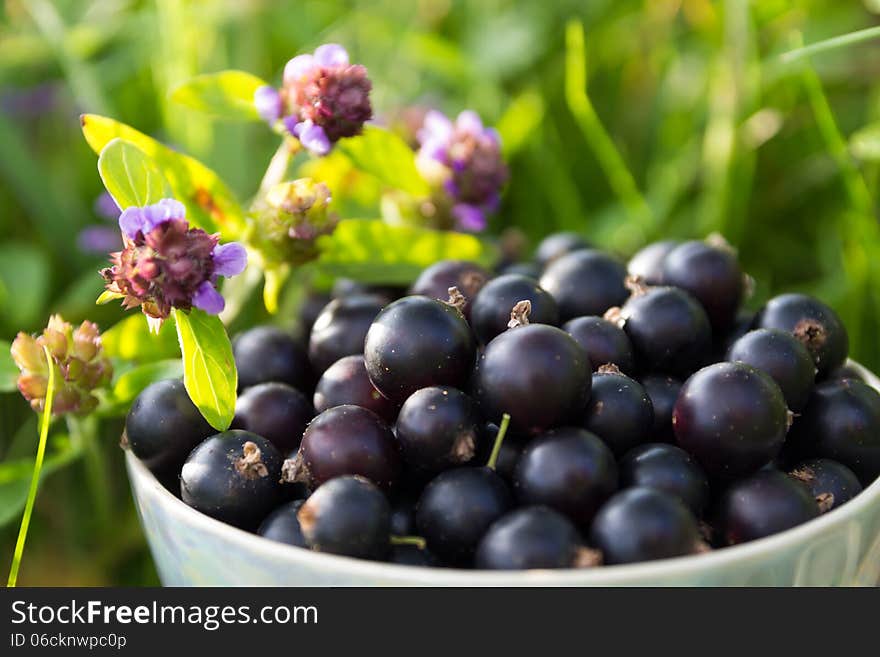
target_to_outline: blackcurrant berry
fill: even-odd
[[[305,500],[300,499],[284,504],[273,511],[262,523],[257,532],[262,537],[275,541],[298,547],[308,547],[302,532],[297,515]]]
[[[824,382],[816,387],[802,415],[795,420],[785,448],[798,457],[821,457],[835,460],[848,467],[856,474],[863,485],[868,487],[880,474],[880,393],[863,382],[851,379]]]
[[[656,441],[671,442],[675,441],[672,422],[673,410],[682,386],[682,382],[674,378],[661,375],[649,375],[642,378],[640,382],[651,400],[654,413],[654,419],[652,431],[652,439]]]
[[[471,305],[470,323],[480,343],[486,344],[499,334],[507,330],[513,318],[511,312],[520,301],[530,302],[528,317],[529,323],[558,325],[559,315],[556,301],[531,278],[514,274],[505,274],[486,283],[474,299]]]
[[[421,295],[445,302],[449,296],[449,288],[456,287],[464,297],[464,303],[461,309],[465,317],[470,319],[471,305],[480,290],[489,279],[491,275],[485,269],[476,263],[460,260],[442,260],[429,267],[422,272],[413,284],[410,292],[414,295]]]
[[[708,503],[710,491],[708,479],[697,463],[688,453],[676,446],[662,443],[649,443],[635,448],[626,454],[620,461],[620,488],[629,488],[639,486],[661,490],[678,498],[699,518]]]
[[[745,287],[745,279],[735,254],[727,246],[716,246],[700,241],[689,241],[678,246],[669,253],[664,260],[662,277],[664,285],[679,287],[690,293],[704,308],[714,330],[720,333],[732,326],[743,298]]]
[[[392,544],[388,561],[395,564],[407,566],[424,567],[437,567],[438,563],[436,557],[426,548],[422,548],[418,546],[410,544],[402,544],[400,545]]]
[[[864,375],[857,367],[850,363],[846,363],[841,367],[835,370],[828,375],[828,380],[835,380],[852,379],[865,382]]]
[[[566,333],[558,328],[538,323],[509,329],[489,343],[479,360],[474,376],[473,390],[485,418],[497,418],[506,413],[511,414],[513,430],[517,435],[533,435],[549,428],[573,421],[582,414],[588,401],[591,381],[591,368],[583,349]]]
[[[801,342],[789,333],[775,329],[758,329],[747,333],[732,344],[727,354],[727,360],[745,363],[763,371],[774,379],[782,391],[789,409],[799,413],[807,403],[815,381],[816,368],[810,354]]]
[[[180,479],[182,501],[190,506],[214,518],[235,526],[248,529],[255,528],[281,500],[282,486],[279,482],[281,471],[282,457],[273,444],[266,439],[253,433],[239,430],[230,430],[215,435],[205,440],[193,450],[182,467]]]
[[[512,500],[506,484],[493,470],[483,467],[462,467],[443,472],[433,479],[423,491],[416,510],[416,522],[419,535],[425,538],[428,548],[443,560],[458,564],[467,563],[473,555],[476,546],[491,524],[511,508]]]
[[[614,364],[623,372],[627,374],[633,374],[635,370],[635,358],[632,345],[626,333],[614,323],[597,316],[589,316],[572,319],[561,327],[585,350],[594,371],[604,364]]]
[[[499,274],[514,274],[529,277],[535,279],[536,283],[540,277],[542,272],[542,268],[538,263],[532,262],[518,262],[516,263],[509,264],[499,270]]]
[[[232,428],[247,430],[267,438],[282,452],[295,449],[299,446],[303,432],[315,413],[311,402],[299,391],[284,383],[264,383],[246,389],[237,399],[235,413]]]
[[[448,386],[436,386],[418,390],[409,397],[403,405],[398,416],[395,435],[401,447],[404,461],[411,469],[426,473],[435,474],[443,470],[468,463],[475,457],[482,423],[475,404],[471,398],[459,390]]]
[[[374,284],[366,284],[351,279],[341,278],[337,278],[333,285],[331,293],[332,298],[336,299],[340,299],[353,296],[360,296],[364,295],[376,297],[381,301],[384,306],[406,294],[406,288],[401,286]]]
[[[566,515],[580,527],[588,527],[596,512],[605,501],[617,489],[618,471],[612,452],[599,438],[583,429],[571,427],[566,427],[550,431],[535,438],[523,450],[514,475],[514,490],[520,503],[527,505],[546,505]]]
[[[152,471],[158,473],[177,472],[191,450],[205,439],[216,432],[205,420],[190,399],[182,381],[174,379],[156,382],[146,387],[135,399],[127,415],[125,433],[130,450]]]
[[[535,260],[543,269],[553,261],[569,253],[590,248],[590,243],[578,234],[573,232],[561,232],[548,235],[538,244],[535,254]]]
[[[725,545],[733,545],[765,537],[799,525],[820,515],[818,505],[808,488],[785,473],[767,470],[759,472],[750,477],[733,483],[725,492],[719,504],[715,526],[721,540]]]
[[[652,403],[646,391],[638,382],[623,374],[614,365],[604,366],[593,376],[591,397],[584,416],[583,424],[586,429],[599,437],[612,451],[616,456],[621,456],[634,446],[650,441],[654,420]]]
[[[572,568],[584,565],[584,557],[593,553],[584,549],[582,539],[574,525],[564,516],[549,508],[541,506],[531,506],[511,511],[494,522],[478,544],[475,557],[475,566],[480,569],[510,570]]]
[[[667,255],[681,243],[672,239],[648,244],[631,257],[627,265],[627,270],[630,275],[638,277],[645,283],[649,285],[663,285],[663,267]]]
[[[609,255],[593,249],[574,251],[555,260],[548,266],[540,279],[540,286],[555,298],[559,307],[560,321],[564,322],[578,316],[603,315],[609,308],[622,304],[629,294],[624,284],[626,273],[625,266]]]
[[[270,326],[257,326],[239,335],[233,343],[233,351],[238,374],[239,391],[264,382],[282,382],[310,395],[316,380],[305,348],[293,336],[278,328]]]
[[[331,301],[317,318],[312,329],[309,344],[309,357],[316,372],[321,373],[342,357],[363,353],[366,334],[371,324],[384,305],[384,300],[372,295],[354,295]]]
[[[447,385],[461,388],[468,380],[475,358],[475,342],[470,328],[459,310],[446,303],[421,296],[410,296],[399,300],[386,307],[374,321],[367,334],[364,354],[367,371],[371,380],[380,393],[392,400],[401,403],[416,390],[433,385]]]
[[[331,479],[345,475],[360,475],[386,490],[392,487],[399,477],[401,468],[399,449],[391,430],[376,414],[364,408],[350,405],[343,405],[328,409],[316,417],[305,430],[299,452],[295,458],[285,462],[285,480],[302,482],[314,488]]]
[[[315,410],[320,413],[332,407],[349,404],[363,407],[372,411],[389,423],[393,423],[397,417],[398,406],[380,394],[370,380],[366,370],[363,355],[351,355],[340,359],[326,370],[321,377],[315,389],[314,400]]]
[[[601,551],[605,564],[617,564],[639,562],[693,554],[700,549],[701,542],[697,521],[685,505],[672,495],[658,490],[642,487],[636,487],[620,491],[608,500],[595,517],[590,532],[590,543]]]
[[[637,362],[642,370],[682,376],[687,376],[708,360],[712,345],[710,324],[703,308],[687,293],[677,288],[658,287],[634,294],[620,310],[620,319],[636,353]]]
[[[844,364],[849,350],[849,343],[847,331],[837,314],[828,306],[815,298],[801,294],[783,294],[772,299],[764,306],[755,319],[755,327],[777,329],[791,333],[805,345],[810,352],[819,371],[819,379],[823,378]]]
[[[806,460],[799,463],[791,470],[790,475],[806,485],[817,502],[821,513],[837,508],[849,501],[864,489],[855,474],[848,467],[830,459],[816,458]]]
[[[416,534],[415,517],[415,511],[416,501],[406,496],[393,502],[391,514],[391,530],[393,535],[398,536],[406,536]]]
[[[326,305],[331,301],[331,295],[314,292],[310,292],[305,297],[299,309],[299,324],[300,330],[299,334],[307,345],[312,328],[317,318]]]
[[[390,506],[382,491],[368,480],[358,476],[341,476],[328,481],[315,490],[302,506],[297,515],[306,542],[313,550],[365,559],[383,559],[389,551],[390,535]]]
[[[789,414],[782,391],[767,374],[743,363],[719,363],[702,369],[685,382],[675,407],[673,417],[674,431],[679,445],[694,456],[709,476],[727,480],[749,475],[778,455],[788,430]]]
[[[502,441],[496,457],[495,470],[508,484],[512,484],[515,470],[523,449],[523,441],[517,439],[509,429],[506,438]],[[482,462],[488,460],[495,443],[499,429],[498,424],[488,423],[484,426],[476,460]]]

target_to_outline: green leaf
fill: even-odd
[[[337,144],[337,149],[351,160],[356,168],[375,177],[388,187],[404,191],[414,196],[421,197],[429,195],[430,188],[417,169],[415,163],[415,153],[401,137],[385,129],[374,126],[365,126],[362,135],[340,140]]]
[[[179,357],[180,353],[175,331],[170,322],[165,322],[157,335],[150,332],[146,319],[140,312],[126,317],[104,332],[101,337],[105,353],[108,357],[125,361],[135,361],[140,363]]]
[[[498,122],[496,128],[500,136],[503,153],[507,157],[521,149],[528,140],[534,137],[536,130],[543,121],[545,109],[543,99],[539,92],[533,89],[529,89],[513,99]]]
[[[9,333],[22,329],[35,328],[39,325],[44,325],[45,318],[44,314],[50,291],[50,262],[45,252],[28,243],[7,241],[0,246],[0,280],[8,295],[0,319]]]
[[[83,134],[90,147],[98,154],[115,138],[121,138],[137,146],[147,157],[151,158],[167,182],[173,196],[186,206],[188,219],[192,225],[203,229],[210,233],[222,230],[226,238],[238,238],[245,224],[243,210],[228,187],[215,172],[194,158],[175,151],[161,143],[125,124],[106,117],[86,113],[81,118]]]
[[[268,269],[264,272],[264,278],[263,299],[266,310],[271,314],[275,314],[278,312],[279,298],[281,292],[291,272],[290,265],[282,265],[274,268]]]
[[[120,293],[108,290],[104,290],[98,297],[95,302],[96,305],[103,305],[119,299],[125,298],[125,295]]]
[[[259,78],[246,72],[235,70],[228,70],[217,73],[201,75],[195,77],[174,89],[170,96],[173,101],[190,108],[220,119],[240,121],[262,121],[254,104],[254,95],[257,89],[268,84]]]
[[[19,370],[12,357],[10,351],[11,345],[9,341],[0,340],[0,393],[11,392],[17,390],[17,379],[19,375]]]
[[[470,260],[488,266],[492,266],[496,255],[493,249],[473,235],[444,231],[438,231],[407,225],[392,225],[376,220],[343,220],[332,234],[318,238],[318,246],[321,252],[317,264],[319,270],[334,276],[342,276],[369,283],[404,284],[412,282],[424,268],[441,259],[457,259]]]
[[[855,132],[850,138],[849,143],[852,154],[858,159],[863,161],[880,162],[880,123],[873,123]]]
[[[230,341],[221,320],[196,308],[187,313],[175,309],[174,314],[184,367],[184,383],[191,399],[211,426],[221,431],[226,430],[232,422],[236,402],[237,374]]]
[[[153,161],[149,158],[135,144],[119,138],[112,140],[102,149],[98,159],[98,170],[105,187],[120,208],[124,209],[133,206],[143,206],[154,203],[170,195],[167,183]]]
[[[168,359],[136,366],[119,376],[112,389],[112,402],[114,406],[127,407],[141,391],[152,383],[162,380],[179,378],[183,376],[183,365],[181,359]]]

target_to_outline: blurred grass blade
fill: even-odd
[[[125,317],[102,334],[101,338],[105,354],[110,358],[141,363],[178,357],[180,353],[175,331],[170,322],[164,322],[157,335],[150,332],[145,318],[140,312]]]
[[[821,53],[862,43],[875,39],[880,39],[880,25],[842,35],[808,45],[796,48],[780,55],[780,61],[784,63],[791,63]]]
[[[386,129],[367,125],[361,135],[340,140],[337,145],[338,150],[349,158],[359,170],[374,176],[390,188],[402,190],[416,197],[429,196],[430,189],[427,183],[416,168],[414,152],[402,138]]]
[[[497,123],[496,128],[500,136],[503,153],[506,159],[521,149],[534,134],[535,130],[540,126],[544,119],[545,108],[543,98],[537,90],[530,89],[517,96],[509,105]]]
[[[154,162],[132,143],[122,139],[117,138],[112,140],[102,149],[98,159],[98,170],[105,187],[122,210],[134,206],[142,207],[154,203],[170,195],[167,184]]]
[[[0,340],[0,393],[12,392],[17,390],[17,381],[19,374],[19,370],[10,353],[11,343],[5,340]]]
[[[216,118],[233,121],[262,121],[254,104],[254,95],[257,89],[268,84],[260,78],[243,71],[228,70],[217,73],[200,75],[180,85],[171,92],[170,97],[172,101]]]
[[[851,135],[849,141],[849,148],[853,155],[860,160],[867,162],[880,162],[880,121],[864,127]]]

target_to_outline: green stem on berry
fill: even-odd
[[[43,346],[43,350],[48,364],[49,373],[44,408],[42,414],[39,440],[32,477],[15,548],[7,584],[8,589],[16,586],[18,574],[40,479],[51,420],[52,404],[55,391],[55,364],[47,347]]]
[[[490,469],[495,470],[500,450],[508,429],[510,421],[510,415],[504,412],[502,419],[502,421],[495,439],[494,445],[486,466]]]
[[[421,550],[426,549],[426,541],[423,537],[417,536],[391,536],[390,541],[391,545],[411,545],[416,547]]]

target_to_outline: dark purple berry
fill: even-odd
[[[342,278],[338,278],[334,283],[331,293],[332,298],[336,299],[340,299],[348,297],[365,295],[376,297],[385,305],[390,303],[406,294],[406,287],[390,285],[372,284],[366,284],[350,279]]]
[[[852,379],[868,383],[865,380],[863,371],[856,365],[850,362],[835,370],[828,375],[828,380],[835,380]]]
[[[370,380],[366,370],[363,355],[351,355],[340,359],[326,370],[321,377],[315,389],[314,400],[315,410],[319,413],[336,406],[345,405],[357,405],[372,411],[389,423],[393,423],[397,416],[398,406],[380,394]]]
[[[468,379],[475,359],[475,344],[471,330],[460,311],[449,304],[422,296],[409,296],[392,303],[381,312],[368,331],[364,352],[367,371],[371,380],[380,393],[392,400],[401,403],[416,390],[433,385],[447,385],[462,388]]]
[[[673,410],[682,386],[682,382],[674,378],[661,375],[649,375],[641,378],[641,383],[651,400],[654,413],[654,420],[652,430],[652,439],[656,441],[671,442],[675,441],[672,422]]]
[[[389,551],[390,535],[390,506],[382,491],[367,479],[357,476],[343,476],[332,479],[320,486],[303,504],[297,515],[303,535],[309,547],[313,550],[364,559],[383,559]]]
[[[373,412],[357,406],[345,405],[331,408],[317,416],[306,428],[299,451],[295,459],[285,462],[285,479],[305,483],[314,488],[334,478],[346,475],[360,475],[386,490],[392,487],[399,477],[401,468],[399,448],[389,427]]]
[[[495,470],[508,484],[512,484],[515,470],[523,449],[522,441],[518,440],[508,429],[506,437],[500,445],[495,465]],[[489,423],[484,426],[479,448],[475,459],[480,462],[488,461],[500,428],[495,423]]]
[[[590,248],[590,243],[578,234],[573,232],[561,232],[548,235],[540,242],[536,249],[535,256],[535,260],[542,268],[546,268],[551,262],[565,255],[573,252]]]
[[[578,316],[602,315],[610,308],[622,304],[629,294],[624,284],[626,273],[624,265],[609,255],[593,249],[586,249],[573,252],[558,258],[547,267],[540,280],[540,285],[555,298],[559,307],[560,321],[564,322]]]
[[[819,506],[808,488],[788,475],[778,471],[761,471],[748,478],[733,483],[725,492],[719,504],[715,527],[723,544],[733,545],[765,537],[792,528],[819,516]]]
[[[422,548],[418,546],[409,544],[401,544],[399,545],[392,545],[388,559],[389,562],[399,565],[419,567],[437,567],[438,563],[436,557],[426,548]]]
[[[264,383],[246,389],[237,399],[233,428],[247,430],[267,438],[282,452],[293,450],[299,446],[304,430],[315,414],[311,402],[299,391],[284,383]]]
[[[678,287],[690,293],[704,307],[714,331],[721,332],[733,325],[743,297],[745,288],[745,280],[736,256],[729,247],[712,245],[701,241],[689,241],[678,246],[669,253],[664,260],[662,278],[664,285]]]
[[[416,501],[408,497],[397,500],[392,504],[391,519],[391,529],[392,535],[399,536],[408,536],[416,533],[415,518],[415,509]]]
[[[411,469],[425,473],[435,474],[443,470],[470,462],[476,453],[482,423],[473,400],[458,389],[446,386],[437,386],[418,390],[409,397],[401,408],[397,421],[395,434],[400,445],[404,461]]]
[[[634,294],[619,311],[623,327],[634,348],[638,365],[644,371],[665,373],[681,376],[687,376],[707,361],[712,347],[710,325],[704,310],[689,294],[677,288],[658,287]]]
[[[708,503],[710,491],[708,479],[694,459],[685,451],[673,445],[661,443],[651,443],[636,447],[625,455],[620,462],[620,488],[629,488],[639,486],[660,490],[677,497],[699,518]]]
[[[719,363],[702,369],[686,381],[675,406],[673,418],[674,431],[680,446],[693,455],[709,476],[727,480],[748,476],[776,457],[782,446],[788,428],[789,414],[782,391],[768,375],[744,363]]]
[[[509,510],[512,505],[511,495],[504,481],[491,469],[483,467],[463,467],[445,471],[432,480],[423,492],[416,509],[416,522],[419,535],[425,538],[428,548],[443,560],[458,564],[468,563],[477,545],[491,524]]]
[[[463,296],[465,300],[461,309],[465,317],[470,319],[471,305],[474,299],[490,277],[490,273],[476,263],[460,260],[442,260],[424,270],[412,285],[411,294],[426,296],[437,300],[445,301],[449,298],[449,288],[456,287]]]
[[[521,300],[530,302],[527,320],[531,323],[557,325],[559,318],[557,304],[553,297],[539,286],[534,279],[514,274],[506,274],[493,279],[485,284],[471,304],[470,323],[480,343],[486,344],[499,334],[507,330],[512,319],[512,311]]]
[[[197,445],[216,432],[205,420],[190,399],[182,381],[174,379],[161,381],[148,385],[135,399],[127,415],[125,433],[130,450],[154,473],[177,472],[189,453]]]
[[[646,391],[638,382],[619,372],[615,366],[607,366],[593,376],[591,396],[583,421],[584,428],[597,435],[612,451],[616,456],[621,456],[633,447],[651,440],[654,419],[652,403]]]
[[[188,505],[205,514],[234,526],[249,529],[255,528],[282,499],[282,486],[279,482],[282,462],[281,454],[267,439],[247,431],[229,430],[215,435],[207,439],[195,448],[184,463],[180,476],[181,498]]]
[[[614,323],[596,316],[574,318],[563,325],[562,329],[571,335],[576,342],[585,350],[594,372],[602,365],[613,364],[626,374],[633,374],[635,370],[635,358],[632,345],[626,333]]]
[[[299,309],[299,316],[300,334],[306,343],[308,342],[314,322],[326,306],[331,300],[330,295],[313,292],[309,292],[306,296]]]
[[[830,459],[816,458],[806,460],[799,463],[791,470],[790,475],[806,485],[817,502],[821,514],[837,508],[849,501],[864,489],[855,474],[848,467]]]
[[[618,473],[613,454],[598,437],[580,428],[568,427],[550,431],[535,438],[523,450],[514,475],[514,490],[521,505],[546,505],[566,515],[580,527],[588,527],[595,513],[610,495],[617,489]]]
[[[257,532],[262,537],[275,541],[298,547],[308,547],[302,532],[297,515],[305,500],[296,500],[287,503],[274,510],[262,523]]]
[[[777,329],[791,333],[806,346],[810,352],[819,371],[818,375],[820,380],[844,364],[849,350],[848,334],[838,315],[828,306],[815,298],[801,294],[784,294],[770,299],[755,318],[755,327]]]
[[[639,277],[643,282],[649,285],[663,285],[663,268],[666,257],[674,249],[679,246],[680,242],[673,240],[666,240],[648,244],[631,257],[627,265],[627,270],[630,275]]]
[[[384,305],[384,301],[375,296],[367,295],[354,295],[331,301],[317,318],[312,329],[309,344],[309,356],[315,371],[321,373],[342,357],[363,353],[366,334],[373,321]]]
[[[532,262],[519,262],[515,263],[509,264],[499,270],[499,274],[513,274],[530,277],[537,281],[540,277],[542,272],[542,268],[538,263]]]
[[[260,383],[273,382],[280,382],[288,384],[304,393],[311,394],[315,377],[305,348],[293,336],[278,328],[270,326],[258,326],[239,335],[233,343],[233,351],[238,374],[239,391]]]
[[[695,553],[701,544],[697,521],[685,505],[670,494],[649,488],[637,487],[623,490],[609,499],[596,515],[590,531],[590,542],[602,552],[604,564],[621,564],[676,557]]]
[[[790,334],[776,329],[758,329],[747,333],[732,344],[727,354],[727,360],[745,363],[763,371],[772,377],[780,387],[790,410],[800,412],[806,404],[813,387],[816,373],[816,368],[811,356],[803,344]]]
[[[547,325],[534,324],[509,329],[490,342],[479,360],[474,376],[474,393],[487,419],[499,418],[505,413],[510,414],[514,432],[518,435],[534,435],[549,428],[574,421],[585,409],[589,395],[591,380],[591,368],[583,349],[563,330]]]

